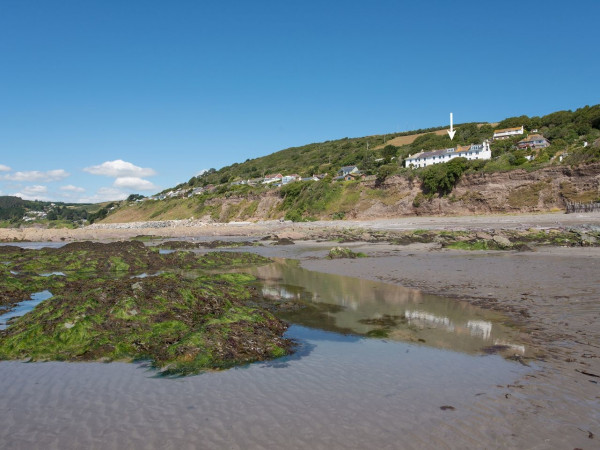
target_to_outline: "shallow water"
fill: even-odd
[[[17,317],[23,316],[23,315],[32,310],[40,303],[52,297],[52,293],[47,290],[38,292],[31,295],[31,299],[20,302],[10,311],[4,314],[0,314],[0,330],[6,329],[8,325],[8,321]]]
[[[54,271],[56,272],[42,273],[39,275],[43,277],[58,276],[66,276],[66,274],[64,272],[60,271]]]
[[[280,314],[287,321],[320,329],[365,335],[384,336],[388,339],[421,343],[428,346],[472,353],[477,353],[494,346],[504,346],[509,354],[526,355],[527,349],[518,339],[519,331],[504,324],[505,316],[476,307],[467,303],[433,295],[391,284],[311,271],[301,268],[296,260],[279,260],[273,264],[245,269],[262,280],[259,287],[264,295],[275,299],[300,301],[305,304],[318,306],[319,312],[311,308]]]
[[[500,446],[503,437],[488,433],[491,422],[495,430],[510,429],[504,422],[506,406],[503,387],[532,369],[494,355],[481,354],[481,349],[499,343],[511,344],[515,353],[526,351],[518,341],[517,331],[503,325],[503,317],[463,303],[388,284],[307,271],[293,261],[279,260],[273,264],[248,270],[262,280],[257,286],[266,294],[278,299],[294,299],[319,308],[318,313],[290,312],[283,315],[293,324],[285,334],[299,343],[297,354],[277,360],[224,371],[177,379],[161,378],[144,365],[117,363],[38,363],[0,362],[0,418],[0,448],[20,449],[221,448],[243,449],[250,448],[471,448]],[[362,336],[380,328],[385,324],[387,339],[367,338]]]
[[[233,448],[421,448],[471,446],[490,440],[481,422],[495,416],[493,400],[482,407],[480,400],[498,396],[501,392],[497,385],[507,384],[529,369],[496,356],[475,356],[405,343],[361,338],[292,325],[287,334],[302,343],[297,355],[268,363],[253,364],[247,367],[177,379],[156,378],[152,372],[139,365],[118,363],[34,363],[0,362],[0,415],[3,419],[0,440],[6,449],[45,448]],[[456,410],[441,410],[440,406],[452,406]]]

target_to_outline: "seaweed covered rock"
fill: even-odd
[[[360,257],[365,257],[366,255],[360,252],[355,252],[348,248],[339,246],[331,249],[327,256],[330,259],[335,259],[348,258],[352,259]]]
[[[263,264],[271,260],[248,253],[216,252],[200,255],[190,252],[179,252],[163,255],[137,242],[122,242],[107,244],[85,242],[66,245],[58,249],[28,250],[1,248],[0,299],[8,309],[37,291],[49,289],[53,296],[0,332],[0,359],[65,360],[128,360],[147,359],[167,374],[185,374],[226,367],[285,355],[290,351],[291,342],[283,338],[287,325],[256,304],[253,289],[247,284],[255,279],[249,275],[213,272],[246,265]],[[62,269],[60,274],[44,273]]]
[[[249,298],[250,292],[244,283],[248,280],[246,275],[216,275],[189,280],[172,273],[141,279],[124,279],[105,281],[68,281],[59,294],[39,305],[35,310],[24,316],[0,335],[0,359],[65,360],[125,360],[148,359],[158,368],[167,373],[180,374],[197,373],[206,369],[216,369],[284,355],[289,351],[291,342],[281,337],[288,326],[265,310],[244,306],[243,300]]]

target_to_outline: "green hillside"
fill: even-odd
[[[560,111],[540,117],[521,116],[508,118],[496,124],[469,123],[456,125],[456,134],[452,142],[443,127],[359,138],[347,138],[285,149],[275,153],[207,172],[149,198],[131,198],[114,208],[105,207],[94,218],[107,222],[121,222],[196,218],[211,219],[220,222],[283,218],[298,221],[320,219],[341,219],[358,215],[378,215],[377,210],[393,208],[404,214],[436,213],[429,209],[433,198],[444,198],[461,212],[486,211],[476,191],[457,199],[452,192],[463,174],[496,174],[518,169],[534,172],[560,166],[599,167],[595,162],[600,161],[600,105],[582,107],[574,111]],[[491,142],[492,156],[491,160],[470,160],[460,158],[418,169],[405,168],[403,162],[406,157],[424,150],[441,149],[481,142],[492,138],[494,129],[508,128],[522,125],[526,134],[543,134],[550,142],[550,147],[533,150],[517,148],[517,143],[524,135]],[[566,199],[581,201],[600,201],[595,188],[586,187],[572,188],[568,181],[562,185],[536,209],[537,200],[546,184],[537,184],[527,202],[531,211],[560,207]],[[264,175],[278,173],[284,175],[295,174],[306,177],[316,174],[329,174],[320,181],[296,182],[280,186],[262,184]],[[331,183],[340,166],[355,165],[367,176],[362,180]],[[512,210],[522,203],[514,199],[520,195],[516,192],[504,206],[493,206],[499,212]],[[394,175],[397,183],[404,179],[405,189],[390,190],[386,181]],[[396,147],[388,142],[401,143]],[[380,205],[370,212],[374,205]]]
[[[432,132],[448,128],[443,126],[397,133],[356,138],[346,138],[285,149],[266,156],[251,159],[215,170],[211,169],[206,173],[176,187],[180,188],[224,184],[238,180],[259,178],[271,173],[297,174],[305,177],[322,173],[334,174],[341,166],[356,165],[368,175],[377,175],[379,167],[391,163],[391,158],[395,157],[392,173],[401,172],[401,163],[405,157],[423,150],[439,149],[481,142],[492,137],[494,128],[505,128],[523,125],[528,132],[535,129],[551,141],[552,146],[540,155],[535,163],[529,165],[538,166],[547,162],[559,152],[567,152],[571,156],[567,163],[582,163],[595,160],[599,157],[593,146],[582,152],[583,142],[594,143],[600,136],[600,105],[582,107],[574,111],[559,111],[540,117],[519,116],[505,119],[494,127],[488,124],[469,123],[456,125],[457,130],[454,140],[450,140],[447,134],[439,135]],[[509,170],[524,164],[523,155],[513,148],[518,139],[493,142],[492,149],[496,158],[504,155],[501,161],[492,161],[481,170]],[[400,146],[385,146],[386,142],[398,136],[408,136],[423,133],[427,133],[416,138],[411,144]]]

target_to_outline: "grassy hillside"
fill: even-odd
[[[560,111],[540,117],[521,116],[508,118],[496,124],[469,123],[456,125],[456,137],[451,141],[445,131],[446,127],[358,138],[347,138],[285,149],[267,156],[247,160],[217,170],[213,169],[178,186],[166,190],[173,198],[126,203],[111,211],[106,210],[106,221],[159,220],[165,219],[206,218],[221,221],[284,217],[293,220],[310,220],[316,218],[343,218],[357,213],[356,203],[360,200],[360,211],[369,211],[372,205],[377,203],[388,206],[409,196],[407,192],[398,192],[391,196],[385,189],[385,181],[394,175],[410,185],[410,191],[416,185],[419,192],[411,202],[416,207],[434,197],[449,197],[463,174],[492,174],[521,169],[531,172],[558,165],[587,165],[600,161],[600,105],[582,107],[574,111]],[[527,134],[535,131],[542,134],[551,141],[550,147],[539,150],[519,150],[515,144],[525,136],[491,142],[493,159],[472,161],[456,158],[450,162],[413,170],[403,167],[403,161],[407,156],[423,150],[440,149],[481,142],[492,137],[494,129],[522,126]],[[314,182],[296,182],[280,187],[261,185],[235,185],[236,181],[260,178],[270,173],[309,175],[329,173],[325,180]],[[332,183],[332,178],[343,165],[356,165],[367,175],[374,175],[369,182]],[[200,195],[193,195],[193,188],[211,186]]]
[[[238,163],[216,170],[212,169],[202,176],[196,177],[177,187],[192,187],[213,184],[221,184],[242,179],[260,178],[267,174],[274,173],[290,174],[295,173],[304,177],[324,173],[334,174],[341,166],[356,164],[368,174],[374,174],[381,161],[375,161],[385,155],[382,149],[401,138],[410,143],[428,133],[444,136],[450,141],[445,130],[447,127],[441,126],[427,129],[422,129],[404,132],[355,138],[344,138],[285,149],[266,156],[247,160],[242,163]],[[472,130],[479,130],[477,124],[464,124],[459,126],[471,131],[467,133],[458,134],[453,142],[463,144],[474,138]],[[492,127],[487,127],[481,137],[490,134]],[[393,146],[395,152],[398,147],[404,150],[411,150],[410,146],[399,147]]]

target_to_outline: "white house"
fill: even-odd
[[[296,174],[291,174],[293,175],[289,175],[283,176],[281,181],[284,185],[289,183],[292,182],[301,180],[301,178],[300,176]]]
[[[473,144],[469,146],[460,146],[453,148],[423,152],[410,156],[405,161],[405,167],[409,167],[411,166],[416,168],[425,167],[434,164],[447,162],[456,157],[464,157],[470,160],[475,160],[479,159],[484,160],[491,159],[491,149],[487,140],[480,144]]]
[[[519,127],[494,130],[493,138],[494,140],[499,139],[508,139],[508,138],[524,134],[524,127],[523,126]]]
[[[265,176],[263,182],[261,183],[265,184],[280,183],[283,177],[284,176],[279,173],[275,174],[270,174]]]

